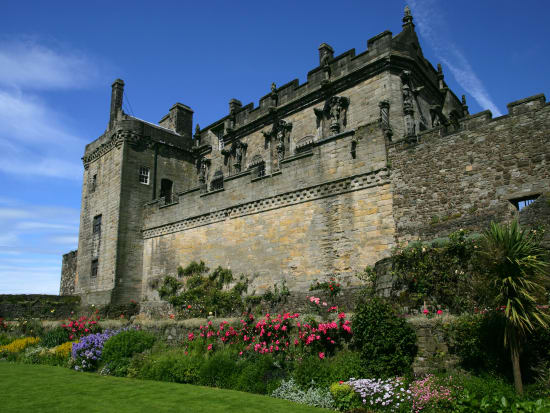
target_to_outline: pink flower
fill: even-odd
[[[241,350],[239,353],[240,357],[243,353]]]
[[[190,309],[193,307],[190,305],[188,305],[187,308]]]
[[[169,316],[172,320],[173,318],[174,320],[175,316],[174,314],[170,314]]]
[[[442,310],[438,310],[437,313],[439,315],[440,315],[444,312]]]
[[[423,312],[426,316],[429,312],[430,311],[426,308],[424,308]]]
[[[193,341],[194,337],[195,339],[194,332],[193,334],[192,332],[188,334],[188,339],[189,341]]]
[[[325,353],[324,352],[320,352],[319,354],[319,358],[322,359],[326,358],[325,357]]]
[[[321,304],[326,307],[328,305],[326,304],[328,303],[324,302]]]
[[[207,350],[210,350],[208,351],[212,350],[212,344],[209,344],[207,348]]]
[[[338,314],[338,318],[340,319],[344,319],[346,316],[344,312],[342,312]]]

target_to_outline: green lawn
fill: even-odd
[[[14,412],[83,412],[183,412],[187,413],[202,412],[261,412],[265,413],[290,412],[330,412],[330,410],[320,409],[259,395],[241,392],[181,384],[112,377],[105,377],[94,374],[76,372],[65,368],[40,365],[28,365],[16,363],[0,362],[0,386],[2,395],[0,399],[0,409],[1,413]]]

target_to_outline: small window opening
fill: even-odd
[[[219,128],[213,131],[213,132],[216,136],[218,140],[218,149],[220,152],[223,148],[224,150],[224,142],[223,137],[224,133],[223,124],[222,127]]]
[[[265,176],[265,162],[262,162],[258,164],[257,169],[257,177],[261,177]]]
[[[172,202],[172,191],[173,183],[171,180],[167,179],[162,179],[161,182],[160,197],[164,199],[167,204]]]
[[[526,207],[534,202],[540,195],[541,194],[535,194],[537,195],[532,195],[524,197],[509,200],[515,206],[518,211],[521,211]]]
[[[96,188],[97,182],[97,174],[94,174],[92,178],[92,180],[90,188],[90,192],[94,192]]]
[[[149,183],[149,181],[150,171],[148,167],[140,167],[139,172],[139,181],[140,183],[148,185]]]
[[[93,259],[91,262],[91,277],[93,278],[97,277],[98,273],[98,259]]]
[[[211,191],[223,189],[223,174],[221,170],[217,170],[219,171],[216,171],[210,185],[210,189]]]
[[[98,215],[93,218],[93,234],[99,234],[101,231],[101,229],[102,215]]]

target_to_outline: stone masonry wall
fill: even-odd
[[[73,295],[75,292],[75,286],[77,266],[77,250],[75,250],[63,255],[62,262],[61,278],[60,287],[60,295]]]
[[[546,193],[550,187],[550,134],[550,105],[545,104],[544,96],[539,95],[509,104],[509,114],[493,120],[487,111],[461,120],[461,132],[442,137],[442,129],[434,129],[419,135],[419,144],[411,145],[401,142],[390,145],[388,154],[393,186],[393,213],[399,242],[415,239],[433,239],[461,228],[469,228],[476,231],[484,230],[491,221],[504,221],[517,217],[517,212],[510,200],[534,194]]]
[[[245,173],[224,183],[224,191],[200,195],[198,191],[179,196],[179,204],[157,210],[155,205],[149,205],[145,218],[144,273],[143,298],[156,300],[156,294],[150,290],[150,280],[174,273],[179,265],[185,266],[192,260],[202,260],[212,268],[219,265],[231,268],[235,274],[243,273],[253,278],[251,288],[259,292],[284,279],[291,290],[306,290],[314,279],[330,274],[350,275],[388,255],[394,244],[391,192],[385,158],[385,142],[378,124],[363,126],[342,136],[317,144],[312,150],[284,160],[281,171],[259,179]],[[350,152],[352,136],[358,140],[355,159]]]

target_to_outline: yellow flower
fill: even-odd
[[[25,338],[16,339],[11,343],[0,347],[0,353],[4,352],[15,353],[21,352],[23,350],[27,347],[33,345],[37,344],[41,339],[34,337],[23,337]]]

